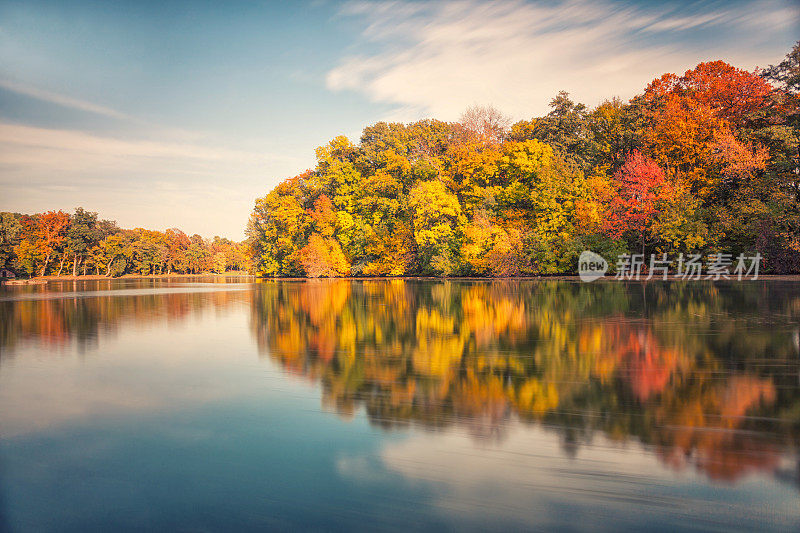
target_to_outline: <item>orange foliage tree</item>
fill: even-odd
[[[350,265],[337,242],[331,238],[325,238],[318,234],[312,234],[307,245],[300,250],[300,259],[307,276],[315,278],[320,277],[333,277],[348,275],[350,270]]]
[[[41,273],[43,277],[52,258],[64,241],[69,224],[70,218],[68,214],[60,211],[50,211],[31,217],[23,217],[22,224],[26,237],[18,248],[18,255],[34,255],[42,260]]]

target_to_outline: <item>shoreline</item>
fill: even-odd
[[[249,274],[238,271],[224,274],[209,273],[199,274],[170,274],[148,275],[127,274],[119,277],[108,277],[103,275],[53,276],[40,276],[24,279],[10,279],[0,280],[0,284],[5,285],[33,285],[44,284],[52,282],[85,281],[101,281],[105,280],[109,281],[131,279],[135,280],[140,279],[161,279],[184,278],[212,277],[217,278],[242,277],[255,279],[254,275]]]
[[[422,281],[500,281],[504,282],[525,281],[582,281],[579,275],[555,274],[549,275],[506,277],[455,276],[447,277],[425,276],[387,276],[329,277],[312,278],[308,277],[259,277],[254,275],[248,276],[260,281],[297,281],[330,280],[373,281],[385,280]],[[800,281],[800,274],[760,274],[756,280],[747,278],[740,280],[734,278],[715,280],[714,281],[745,282],[756,282],[766,279],[780,281]],[[681,278],[671,277],[666,280],[661,278],[645,279],[643,275],[641,279],[626,279],[625,282],[641,282],[639,283],[666,281],[712,281],[704,278],[696,280],[685,280]],[[605,276],[587,283],[617,281],[616,276]]]
[[[26,279],[14,279],[0,280],[0,285],[16,286],[23,285],[37,285],[55,282],[100,281],[156,279],[160,280],[190,278],[249,278],[257,282],[280,282],[330,281],[337,280],[364,281],[390,281],[394,280],[407,281],[484,281],[508,282],[531,281],[582,281],[578,275],[550,275],[507,277],[479,277],[475,276],[463,277],[407,276],[367,276],[323,278],[295,277],[259,277],[255,275],[239,272],[233,272],[225,274],[208,273],[204,274],[176,274],[142,275],[130,274],[118,277],[107,277],[102,275],[70,276],[42,276]],[[756,282],[764,280],[777,281],[800,281],[800,274],[760,274],[756,280],[750,279],[688,280],[672,277],[666,280],[660,278],[631,280],[623,281],[641,283],[671,281],[685,281]],[[614,276],[605,276],[586,283],[617,281]]]

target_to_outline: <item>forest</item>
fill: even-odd
[[[247,245],[216,236],[213,240],[204,238],[197,234],[189,236],[177,228],[170,228],[163,232],[139,228],[130,230],[120,228],[115,221],[98,219],[98,214],[79,207],[71,214],[59,210],[29,215],[5,212],[0,213],[0,269],[28,276],[63,275],[100,275],[112,277],[128,274],[149,275],[168,275],[174,273],[197,274],[208,272],[221,273],[248,269]]]
[[[763,70],[745,71],[722,61],[703,62],[682,75],[665,74],[649,83],[642,92],[625,102],[615,97],[591,109],[561,92],[551,100],[549,114],[514,123],[493,107],[472,107],[456,123],[429,119],[407,124],[381,122],[364,129],[357,146],[341,135],[316,150],[317,167],[284,181],[257,202],[246,227],[253,269],[259,276],[484,276],[499,277],[575,273],[579,252],[588,249],[603,255],[611,264],[619,254],[761,254],[763,273],[800,273],[800,42],[780,62]]]

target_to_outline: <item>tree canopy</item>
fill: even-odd
[[[341,135],[317,150],[317,167],[285,181],[256,203],[247,230],[253,268],[261,276],[462,275],[509,276],[574,272],[578,253],[587,247],[601,253],[761,253],[765,272],[800,272],[800,211],[798,91],[798,43],[784,61],[763,71],[748,72],[719,60],[700,64],[682,75],[666,74],[650,82],[642,93],[625,102],[612,98],[591,110],[562,91],[551,100],[549,114],[514,123],[491,107],[471,107],[457,123],[428,120],[407,124],[381,122],[365,129],[357,146]]]
[[[109,276],[128,274],[150,275],[179,273],[196,274],[207,272],[222,273],[249,269],[247,245],[216,236],[212,239],[205,239],[199,235],[188,236],[176,227],[163,232],[140,228],[129,230],[119,228],[115,221],[99,220],[97,214],[78,207],[71,215],[63,211],[52,211],[30,215],[5,212],[0,213],[0,267],[31,276],[60,275],[68,273],[74,276],[91,274]]]

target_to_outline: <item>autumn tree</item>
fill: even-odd
[[[488,275],[500,277],[512,277],[534,272],[525,249],[522,232],[518,229],[513,227],[505,228],[489,220],[486,211],[480,211],[475,214],[473,221],[464,227],[464,241],[462,252],[465,259],[475,272],[482,275]]]
[[[675,90],[701,103],[711,109],[719,117],[735,127],[743,126],[751,118],[771,103],[768,98],[773,89],[761,76],[735,67],[722,61],[699,63],[694,69],[687,71],[679,81]]]
[[[185,271],[188,267],[188,261],[186,253],[191,243],[190,239],[184,232],[177,228],[168,228],[165,233],[165,242],[167,249],[166,263],[167,271],[169,275],[173,270],[178,271]]]
[[[618,238],[628,235],[639,244],[643,254],[649,240],[648,235],[652,222],[660,210],[662,200],[670,191],[663,171],[656,162],[643,155],[638,151],[634,151],[614,176],[617,193],[605,213],[604,228],[611,236]]]
[[[11,264],[14,257],[14,247],[19,244],[22,231],[22,227],[19,222],[19,217],[13,213],[5,212],[0,212],[0,268],[8,268],[12,266]]]
[[[795,94],[800,93],[800,41],[798,41],[782,61],[776,65],[772,65],[763,71],[763,75],[766,79],[771,80],[781,85],[782,89],[790,93]]]
[[[510,138],[517,141],[537,140],[549,145],[557,151],[568,161],[582,168],[587,168],[590,164],[594,154],[595,148],[590,126],[588,111],[584,104],[574,102],[566,91],[560,91],[550,102],[551,110],[546,116],[516,123],[512,129]]]
[[[313,176],[309,172],[283,182],[264,198],[257,199],[255,208],[248,223],[247,232],[253,256],[255,270],[262,275],[296,275],[301,274],[298,251],[306,244],[306,231],[309,225],[308,217],[304,209],[305,195],[304,189]]]
[[[463,221],[461,207],[456,196],[449,191],[440,181],[420,181],[411,191],[409,197],[409,207],[412,214],[414,237],[421,255],[429,266],[430,272],[439,275],[450,275],[458,269],[458,260],[457,233]]]
[[[115,275],[123,274],[133,254],[131,246],[131,240],[126,232],[118,232],[108,237],[99,243],[97,255],[97,261],[100,268],[105,269],[105,276],[109,277]]]
[[[350,271],[350,266],[339,245],[336,241],[329,237],[327,238],[315,233],[311,235],[308,244],[300,250],[300,260],[307,276],[314,278],[323,277],[335,277],[348,275]]]
[[[461,116],[459,123],[467,133],[482,142],[498,144],[504,141],[511,123],[511,119],[495,108],[491,106],[476,106],[469,107]]]
[[[101,231],[97,226],[97,213],[89,212],[78,206],[73,215],[70,216],[69,227],[66,232],[64,255],[62,259],[62,268],[63,266],[63,260],[67,255],[71,256],[72,262],[72,275],[77,276],[79,266],[92,246],[101,239]],[[58,270],[60,275],[61,269]]]
[[[587,120],[593,144],[594,154],[592,165],[596,171],[613,175],[623,164],[632,151],[642,148],[642,132],[646,125],[643,116],[640,99],[634,99],[629,103],[622,102],[619,97],[603,102],[588,115]]]
[[[17,256],[23,257],[29,273],[33,273],[32,265],[41,264],[40,275],[44,276],[53,257],[60,251],[63,246],[70,219],[68,214],[62,211],[49,211],[44,213],[31,216],[25,216],[21,219],[24,235],[22,241],[15,249]]]
[[[613,98],[590,110],[561,91],[551,102],[548,114],[518,122],[508,131],[506,118],[492,108],[470,108],[458,123],[424,120],[408,124],[381,122],[365,128],[357,145],[341,135],[317,149],[314,169],[286,181],[257,202],[248,226],[248,241],[257,274],[290,277],[307,273],[303,261],[326,256],[335,242],[350,265],[350,275],[502,275],[574,272],[576,254],[590,247],[612,255],[636,248],[665,252],[724,252],[762,251],[768,269],[800,272],[800,205],[798,103],[792,73],[797,64],[795,49],[782,64],[767,69],[762,76],[719,61],[704,62],[682,74],[664,74],[627,102]]]

